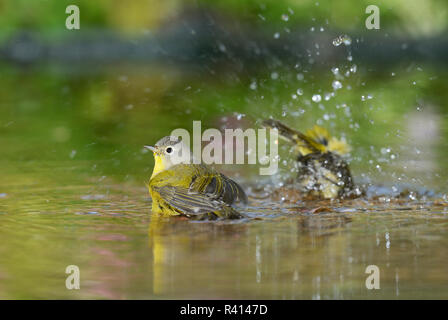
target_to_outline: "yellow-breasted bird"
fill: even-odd
[[[158,141],[154,146],[144,146],[153,152],[155,161],[153,172],[148,185],[149,191],[152,198],[152,211],[163,215],[174,216],[182,215],[199,219],[208,219],[225,218],[234,219],[243,217],[231,206],[238,201],[247,204],[247,196],[241,187],[234,181],[205,164],[193,164],[191,152],[181,140],[173,136],[166,136]],[[182,158],[181,153],[190,155]]]
[[[328,199],[349,196],[354,194],[355,188],[348,164],[341,156],[349,152],[350,148],[346,142],[330,136],[329,132],[326,129],[316,125],[304,133],[290,128],[277,120],[269,119],[262,122],[264,126],[278,130],[280,136],[293,144],[298,154],[297,160],[299,173],[297,179],[303,191]]]

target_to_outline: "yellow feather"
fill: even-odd
[[[328,146],[328,150],[340,155],[343,155],[348,153],[351,151],[351,147],[347,143],[345,140],[340,140],[336,138],[332,137],[329,142]]]
[[[321,152],[326,152],[330,151],[335,153],[341,155],[347,154],[350,150],[350,146],[346,142],[345,140],[341,140],[331,136],[328,131],[328,130],[315,124],[312,128],[307,130],[305,134],[308,137],[319,143],[319,147],[318,147]]]
[[[164,171],[166,166],[165,165],[163,160],[163,155],[158,154],[154,153],[154,157],[155,161],[153,172],[151,178],[158,174],[160,172]]]

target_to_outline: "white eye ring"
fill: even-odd
[[[167,147],[165,151],[167,152],[165,153],[169,153],[167,154],[172,153],[173,149],[172,147]]]

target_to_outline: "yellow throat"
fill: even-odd
[[[166,168],[165,162],[163,158],[163,155],[161,155],[156,152],[154,152],[154,156],[155,162],[153,172],[151,176],[151,179],[156,175],[161,172],[165,170]]]

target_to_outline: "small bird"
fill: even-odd
[[[231,206],[238,201],[247,204],[247,197],[243,189],[234,181],[205,164],[196,164],[192,163],[193,156],[187,146],[179,138],[172,136],[166,136],[158,141],[154,146],[144,146],[153,152],[155,160],[153,172],[148,185],[149,191],[152,198],[152,211],[166,216],[182,216],[191,217],[202,220],[207,219],[213,220],[219,218],[238,219],[244,217]],[[179,154],[190,155],[183,158]]]
[[[331,199],[339,197],[345,197],[354,194],[355,188],[348,164],[341,156],[350,152],[350,147],[345,141],[332,137],[326,129],[316,125],[312,128],[308,130],[304,134],[299,131],[290,128],[277,120],[269,119],[263,121],[263,126],[278,130],[280,136],[293,144],[298,154],[297,158],[299,174],[297,179],[300,185],[303,190],[317,196],[327,199]]]

